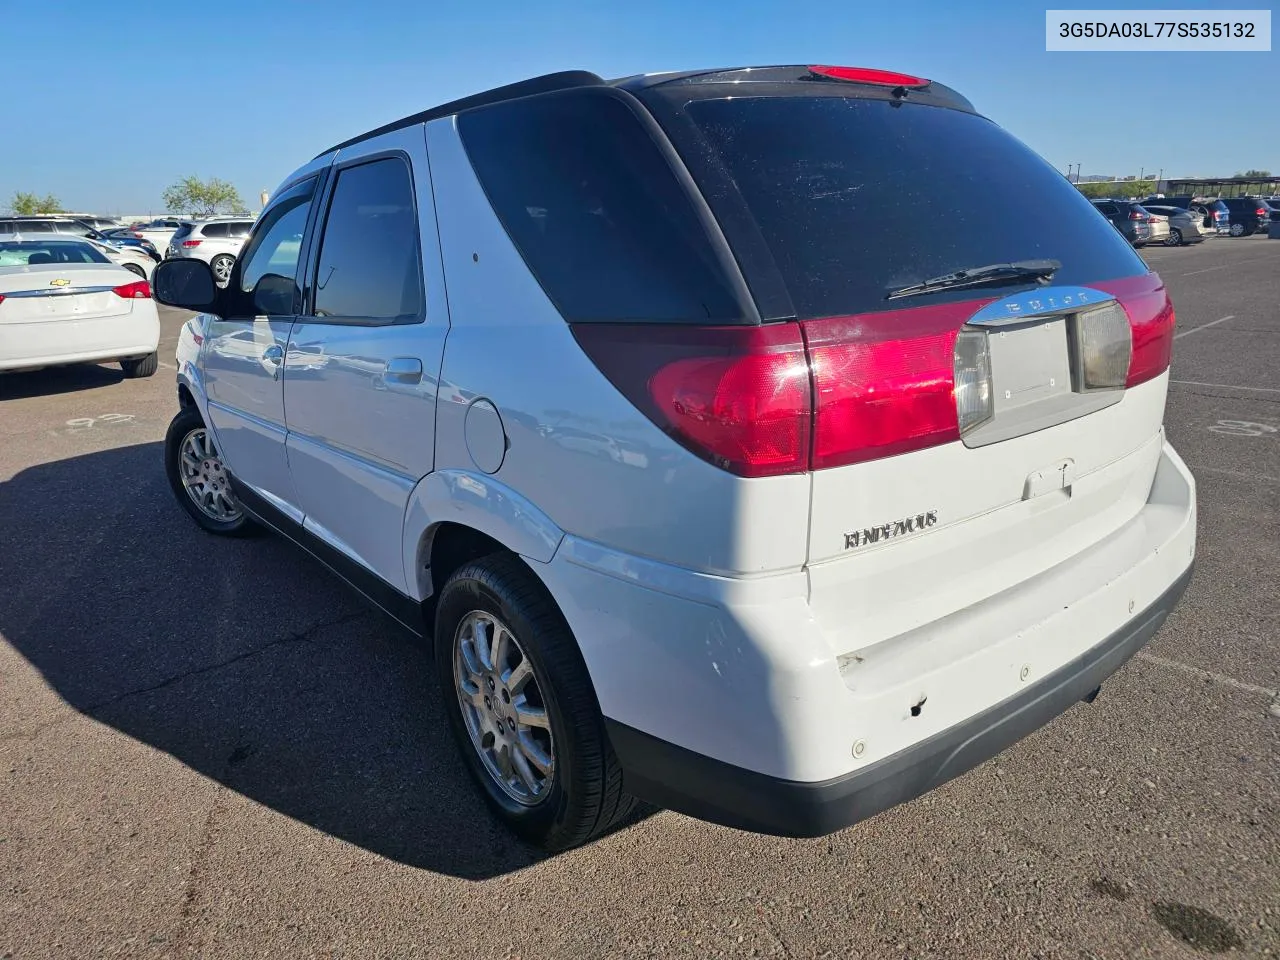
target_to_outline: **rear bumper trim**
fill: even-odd
[[[1063,713],[1076,702],[1086,698],[1152,638],[1182,596],[1193,574],[1190,567],[1150,606],[1094,647],[1022,692],[911,747],[845,775],[819,782],[801,782],[776,778],[711,758],[606,718],[607,730],[624,772],[625,789],[645,800],[701,819],[741,829],[782,836],[820,836],[839,830],[918,796],[975,767]]]

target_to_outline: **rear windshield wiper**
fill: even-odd
[[[1060,261],[1048,259],[1037,259],[994,264],[966,269],[899,288],[888,293],[886,299],[894,299],[927,293],[945,289],[953,289],[1026,280],[1045,282],[1052,278],[1061,265]]]

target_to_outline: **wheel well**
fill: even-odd
[[[502,543],[475,529],[458,523],[445,522],[438,525],[431,539],[427,564],[431,579],[433,597],[437,596],[452,574],[468,562],[496,553],[509,551]]]
[[[184,385],[179,385],[178,390],[178,397],[181,410],[195,405],[195,400],[188,388]]]

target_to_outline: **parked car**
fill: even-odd
[[[468,768],[498,815],[528,840],[555,850],[590,840],[625,816],[633,796],[735,827],[787,835],[823,835],[922,793],[979,763],[1096,691],[1156,630],[1185,588],[1195,554],[1195,481],[1162,432],[1175,315],[1162,282],[1060,173],[942,84],[884,71],[798,66],[649,75],[608,82],[581,72],[535,78],[412,115],[325,151],[287,177],[261,215],[223,290],[203,260],[166,259],[153,275],[160,301],[200,312],[177,374],[179,410],[166,434],[165,465],[176,499],[203,530],[232,536],[265,524],[306,547],[411,630],[430,636],[443,704]],[[946,231],[912,229],[925,180],[945,202]]]
[[[172,237],[166,252],[166,257],[184,257],[200,259],[210,264],[215,277],[220,286],[225,286],[230,276],[231,268],[253,226],[253,219],[228,217],[183,223]]]
[[[1229,234],[1229,227],[1230,213],[1226,205],[1219,200],[1211,200],[1201,203],[1192,203],[1191,210],[1202,217],[1201,227],[1203,231],[1211,231],[1217,234],[1224,235]]]
[[[127,269],[144,279],[150,280],[156,261],[144,250],[138,247],[119,246],[85,236],[79,242],[90,244],[114,263]]]
[[[1189,208],[1144,204],[1144,209],[1153,215],[1164,218],[1168,228],[1164,244],[1171,246],[1203,242],[1204,238],[1200,226],[1203,218]]]
[[[30,370],[57,365],[118,361],[126,377],[152,377],[158,366],[159,320],[148,282],[123,266],[115,264],[92,242],[55,236],[36,239],[0,237],[0,371]]]
[[[148,254],[157,263],[162,257],[151,241],[136,235],[127,228],[119,228],[114,230],[108,231],[103,235],[109,243],[139,248]]]
[[[1229,234],[1234,237],[1248,236],[1259,231],[1267,232],[1273,209],[1264,199],[1253,197],[1227,197],[1220,200],[1229,211]]]
[[[1141,205],[1133,201],[1101,199],[1091,201],[1096,209],[1105,216],[1136,249],[1155,239],[1154,221]]]
[[[25,235],[58,233],[73,236],[86,236],[98,233],[95,227],[81,220],[59,215],[43,215],[15,216],[0,218],[0,233],[7,234],[21,233]]]
[[[162,252],[166,250],[173,235],[183,222],[177,218],[158,218],[147,223],[131,225],[128,230],[136,238],[146,240],[151,243],[155,250]]]

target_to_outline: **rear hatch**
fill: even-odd
[[[1173,313],[1160,280],[1057,170],[945,88],[903,78],[848,83],[816,71],[788,82],[731,75],[659,84],[640,93],[668,132],[716,216],[767,325],[798,326],[810,370],[811,404],[809,563],[812,607],[829,633],[854,646],[899,634],[1015,585],[1098,542],[1136,515],[1147,498],[1159,454]],[[988,273],[991,283],[959,272],[1022,264]]]

